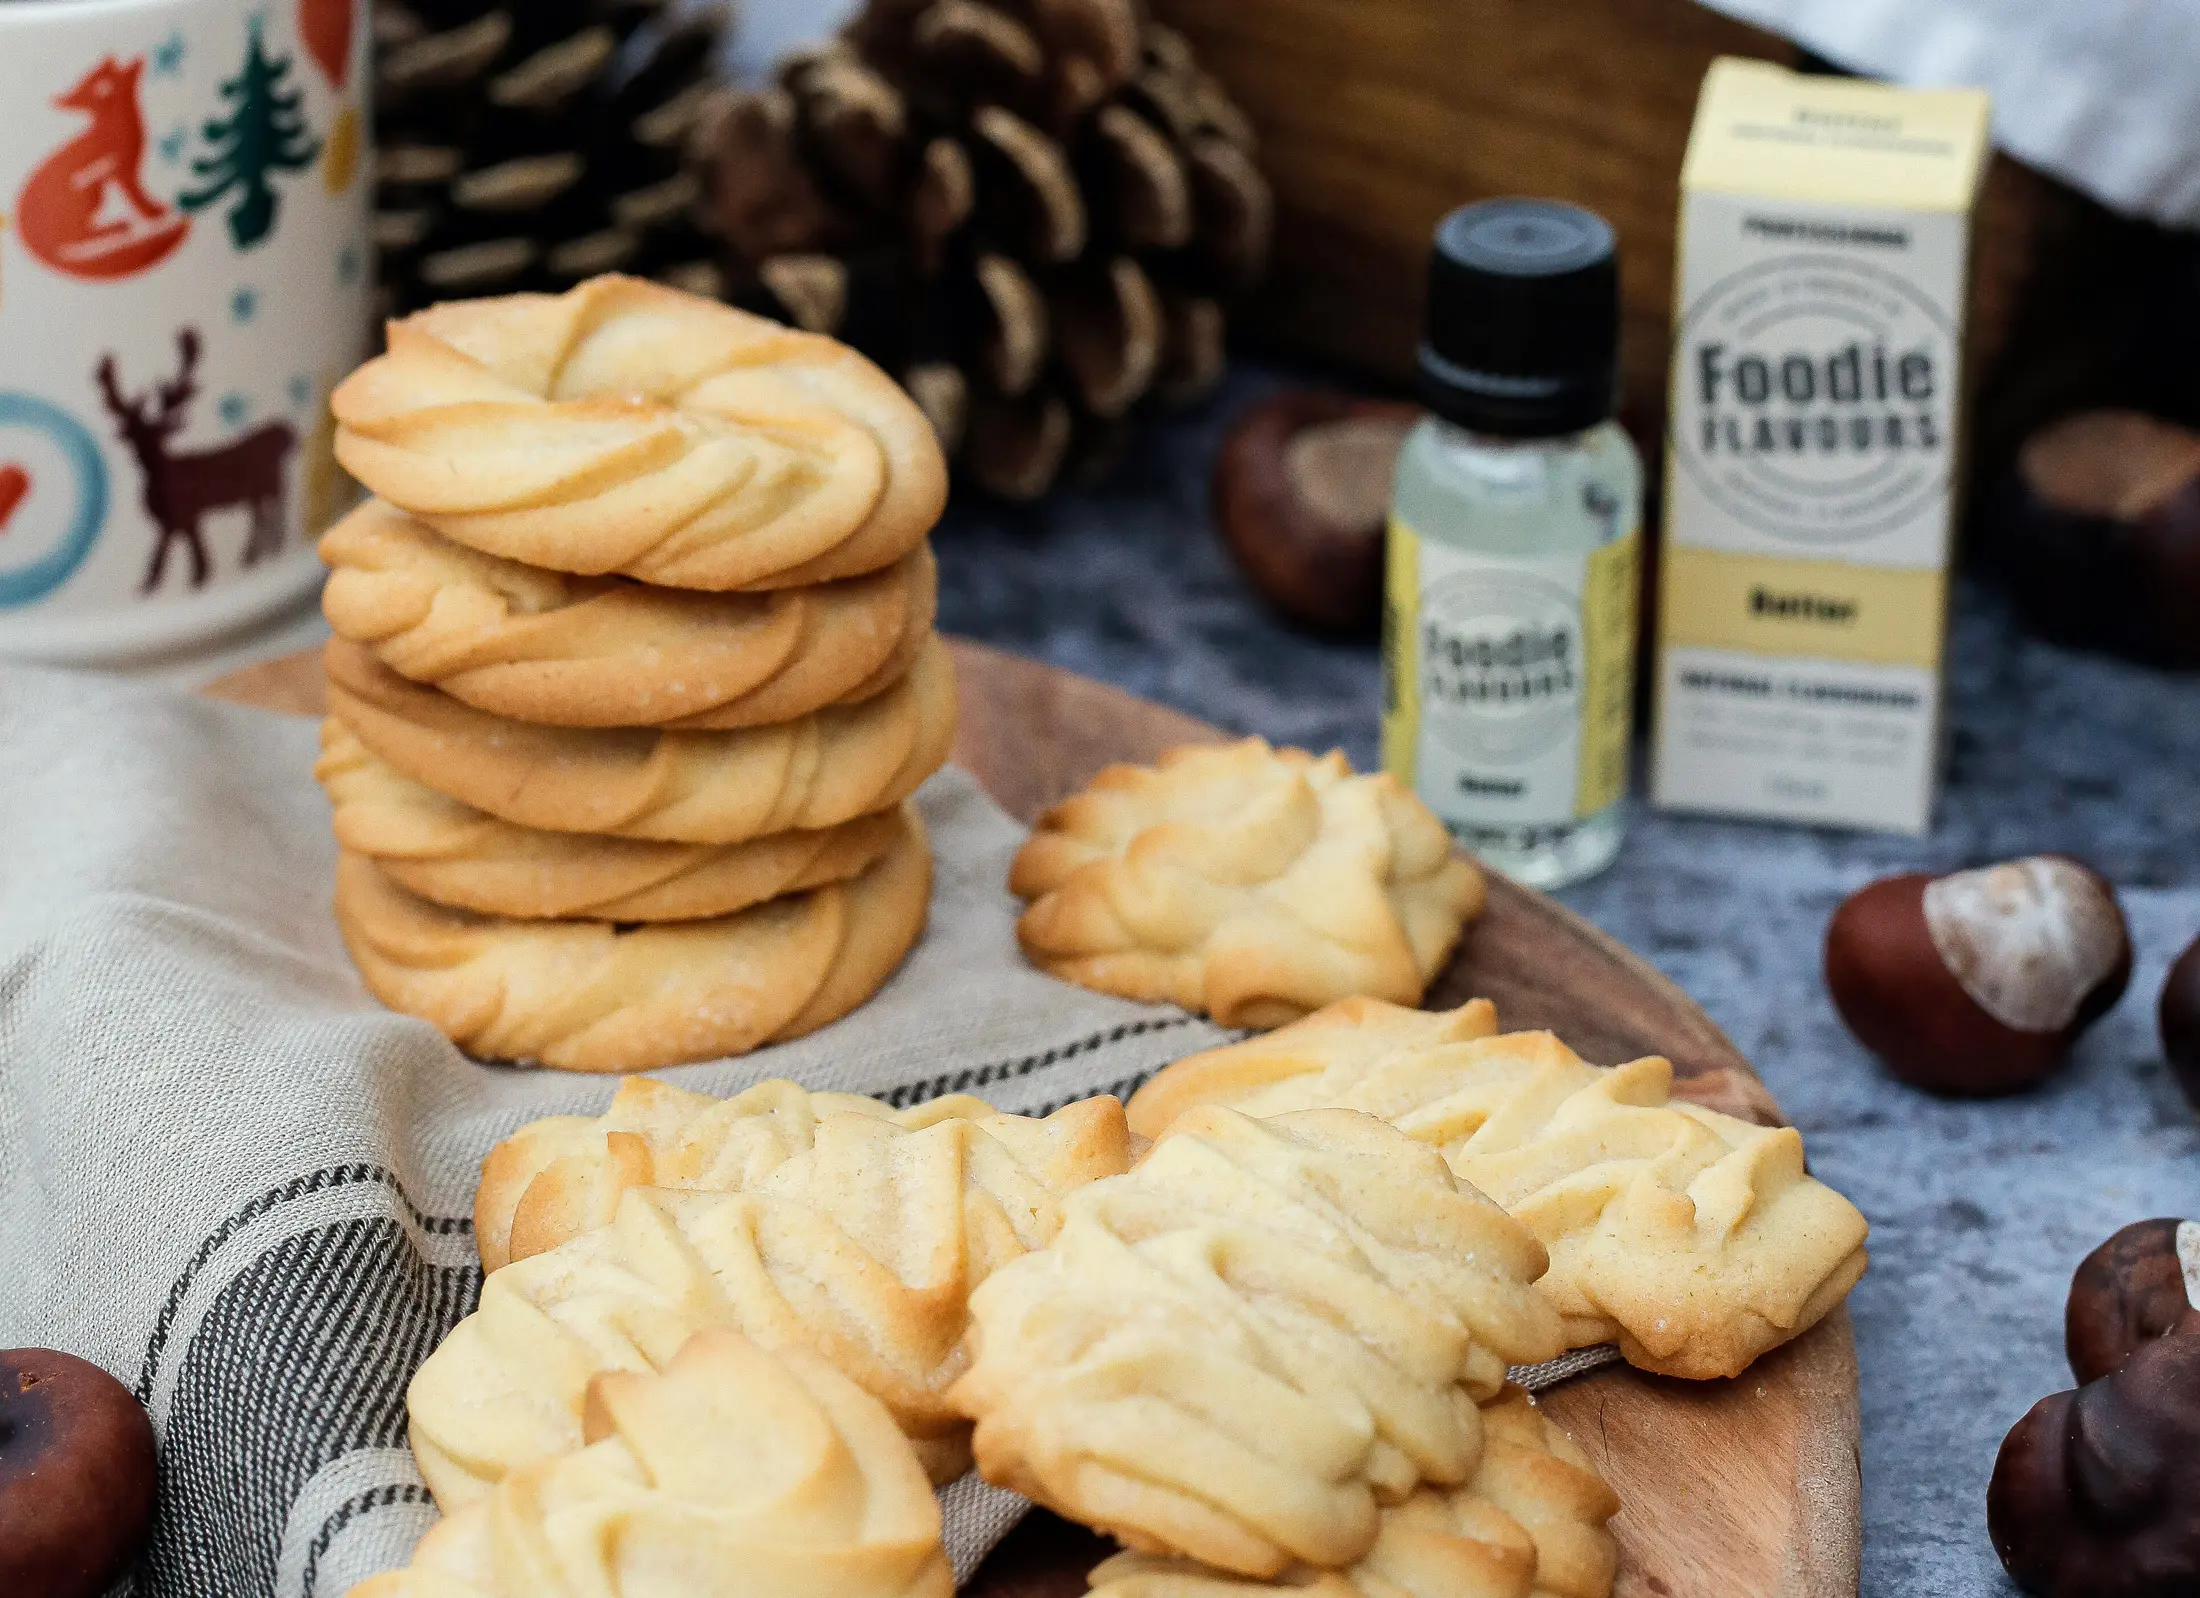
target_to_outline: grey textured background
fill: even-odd
[[[1629,843],[1612,871],[1562,897],[1676,978],[1748,1054],[1808,1140],[1814,1171],[1852,1197],[1872,1221],[1874,1264],[1852,1299],[1862,1375],[1865,1543],[1863,1591],[1870,1598],[1937,1598],[2011,1592],[1985,1537],[1983,1494],[2001,1436],[2037,1398],[2071,1383],[2060,1345],[2068,1276],[2085,1253],[2123,1223],[2153,1215],[2200,1215],[2200,1124],[2162,1065],[2153,1011],[2166,963],[2200,930],[2200,676],[2175,677],[2028,642],[1992,595],[1967,584],[1957,592],[1950,773],[1936,828],[1924,841],[1666,817],[1637,805]],[[941,626],[1116,683],[1236,730],[1347,753],[1363,767],[1374,762],[1377,668],[1373,646],[1315,643],[1273,622],[1239,581],[1207,526],[1207,465],[1230,413],[1280,381],[1256,370],[1142,446],[1104,490],[1066,492],[1035,512],[959,502],[938,537],[943,579]],[[2087,856],[2118,882],[2139,954],[2129,995],[2083,1042],[2070,1066],[2040,1092],[2010,1101],[1941,1102],[1895,1082],[1848,1037],[1825,996],[1818,969],[1824,923],[1847,891],[1890,871],[1952,868],[2049,848]]]

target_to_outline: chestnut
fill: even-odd
[[[2050,638],[2172,666],[2200,665],[2200,431],[2131,410],[2100,410],[2065,416],[2025,440],[2008,486],[1988,503],[1983,515],[1990,553],[2032,629]]]
[[[2117,1232],[2082,1262],[2074,1277],[2066,1312],[2066,1346],[2073,1373],[2081,1384],[2117,1370],[2139,1346],[2162,1336],[2200,1334],[2200,1221],[2163,1218],[2134,1223]]]
[[[1225,545],[1253,587],[1284,617],[1313,630],[1334,634],[1369,634],[1379,622],[1384,584],[1384,537],[1396,458],[1407,433],[1422,414],[1411,404],[1295,390],[1257,403],[1235,422],[1221,446],[1213,479],[1213,513]]]
[[[134,1557],[149,1527],[155,1500],[155,1449],[150,1421],[135,1397],[103,1369],[77,1357],[45,1349],[0,1350],[0,1593],[56,1598],[98,1598]]]
[[[2200,938],[2196,938],[2170,966],[2158,1003],[2158,1024],[2165,1058],[2190,1103],[2200,1111]]]
[[[2038,1083],[2062,1061],[2076,1037],[2120,998],[2129,979],[2132,957],[2128,930],[2112,886],[2091,869],[2068,857],[2046,854],[1934,878],[1917,872],[1875,881],[1845,900],[1828,924],[1824,954],[1825,980],[1836,1008],[1853,1033],[1903,1080],[1936,1093],[1977,1096],[2014,1092]]]
[[[2083,1386],[2042,1399],[2009,1433],[1999,1451],[1987,1495],[1988,1528],[1994,1548],[2014,1582],[2040,1598],[2191,1598],[2200,1584],[2200,1338],[2172,1336],[2145,1343],[2119,1369]]]

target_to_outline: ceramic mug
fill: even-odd
[[[370,297],[367,0],[0,0],[0,535],[0,655],[59,661],[114,661],[205,642],[300,601],[321,576],[313,540],[351,499],[333,456],[327,392],[366,352]]]

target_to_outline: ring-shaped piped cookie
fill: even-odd
[[[886,692],[855,705],[833,706],[786,723],[727,731],[551,728],[494,716],[391,672],[362,647],[340,638],[330,641],[324,656],[330,711],[376,755],[415,781],[477,809],[527,828],[672,842],[728,845],[787,831],[823,829],[896,804],[946,761],[956,726],[953,667],[942,644],[929,640],[908,675]]]
[[[902,831],[900,815],[890,808],[817,830],[783,832],[729,845],[683,844],[548,831],[504,821],[417,783],[372,754],[344,724],[331,717],[322,724],[322,753],[314,771],[332,802],[335,835],[341,847],[367,857],[399,886],[437,903],[482,914],[529,919],[577,917],[613,921],[677,921],[726,915],[783,895],[853,878],[876,862]]]
[[[737,728],[786,721],[828,705],[869,699],[906,674],[931,630],[937,574],[929,550],[922,545],[881,571],[811,587],[763,593],[710,594],[648,586],[617,577],[581,577],[532,567],[460,546],[385,502],[369,499],[329,530],[318,546],[331,571],[322,607],[335,633],[368,647],[386,666],[485,711],[525,721],[575,727]]]
[[[541,568],[587,574],[617,572],[663,586],[719,590],[799,586],[885,568],[917,546],[943,509],[947,475],[935,434],[915,404],[875,366],[842,344],[662,286],[605,275],[559,295],[524,294],[439,305],[388,325],[388,350],[358,369],[333,392],[337,459],[371,491],[469,547]]]
[[[848,1013],[878,990],[921,934],[928,906],[932,864],[920,821],[905,810],[902,833],[876,866],[854,879],[708,920],[631,926],[601,921],[524,921],[485,917],[436,905],[400,889],[362,856],[340,852],[334,901],[338,927],[368,990],[392,1009],[427,1021],[471,1055],[582,1072],[628,1072],[722,1057],[806,1034]]]

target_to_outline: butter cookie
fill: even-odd
[[[936,436],[920,410],[885,374],[845,345],[659,285],[605,275],[558,295],[522,294],[437,305],[387,325],[387,350],[352,373],[331,395],[337,459],[372,492],[462,545],[538,568],[592,575],[616,572],[662,586],[711,590],[801,586],[888,567],[917,547],[945,505],[946,469]]]
[[[731,845],[682,844],[541,830],[503,821],[415,782],[372,754],[342,722],[325,719],[315,772],[333,806],[334,831],[341,847],[367,857],[396,884],[435,903],[495,916],[633,921],[688,920],[726,915],[777,897],[856,877],[879,860],[905,827],[898,808],[875,812],[824,829],[779,833]]]
[[[585,1391],[585,1445],[508,1476],[490,1497],[454,1511],[423,1539],[409,1566],[354,1587],[350,1598],[533,1598],[585,1593],[628,1598],[951,1598],[954,1583],[941,1541],[941,1510],[918,1461],[878,1401],[801,1348],[768,1353],[728,1330],[694,1336],[659,1372],[622,1372],[597,1376]]]
[[[1497,1396],[1509,1365],[1549,1359],[1562,1347],[1557,1316],[1531,1286],[1546,1264],[1541,1246],[1496,1206],[1454,1178],[1437,1155],[1367,1115],[1327,1110],[1262,1120],[1211,1107],[1181,1116],[1132,1172],[1078,1189],[1064,1200],[1061,1231],[1046,1248],[1003,1266],[971,1295],[971,1364],[948,1398],[977,1422],[972,1443],[981,1474],[1146,1552],[1179,1555],[1241,1574],[1272,1578],[1296,1562],[1335,1568],[1359,1560],[1377,1539],[1380,1505],[1404,1501],[1422,1481],[1454,1486],[1471,1478],[1484,1442],[1476,1400]]]
[[[1174,749],[1152,767],[1109,766],[1087,789],[1044,814],[1012,866],[1010,890],[1031,903],[1018,923],[1018,937],[1029,959],[1052,974],[1103,992],[1205,1012],[1224,1025],[1263,1028],[1282,1024],[1355,993],[1415,1003],[1484,903],[1485,883],[1426,806],[1388,774],[1356,776],[1340,752],[1322,758],[1248,738],[1234,744]]]
[[[896,805],[945,762],[953,744],[956,705],[952,662],[937,639],[928,640],[910,673],[885,693],[859,704],[828,708],[788,723],[729,731],[551,728],[496,717],[400,676],[355,643],[337,637],[324,652],[330,709],[372,752],[412,780],[503,820],[538,829],[685,843],[730,844],[783,832],[824,828]]]
[[[1403,1503],[1382,1510],[1379,1534],[1367,1555],[1343,1571],[1294,1566],[1272,1582],[1249,1580],[1182,1560],[1127,1551],[1103,1563],[1089,1577],[1095,1598],[1254,1598],[1258,1594],[1292,1593],[1315,1598],[1610,1598],[1616,1570],[1616,1541],[1605,1527],[1621,1505],[1578,1447],[1516,1387],[1482,1409],[1484,1448],[1474,1476],[1455,1488],[1421,1488]]]
[[[850,882],[822,887],[709,920],[630,925],[596,921],[526,921],[484,917],[434,904],[395,886],[365,857],[340,851],[334,897],[338,927],[368,990],[390,1008],[428,1021],[463,1049],[481,1058],[532,1061],[571,1072],[627,1072],[716,1058],[806,1034],[848,1013],[878,990],[922,932],[929,901],[932,860],[914,812],[901,813],[902,832],[877,864]]]
[[[480,1497],[512,1471],[579,1446],[588,1380],[603,1371],[662,1367],[698,1330],[731,1326],[767,1349],[809,1349],[886,1405],[937,1483],[958,1477],[969,1465],[968,1425],[943,1396],[964,1365],[969,1291],[1010,1260],[1046,1243],[1060,1226],[1061,1183],[1081,1180],[1087,1161],[1019,1157],[1034,1144],[1083,1145],[1091,1136],[1089,1113],[1026,1124],[1027,1138],[1004,1140],[978,1120],[955,1114],[915,1129],[872,1114],[819,1113],[806,1146],[741,1191],[704,1192],[632,1186],[619,1195],[609,1223],[488,1274],[476,1312],[460,1323],[416,1374],[408,1393],[411,1439],[421,1471],[446,1511]]]
[[[1570,1346],[1616,1341],[1630,1364],[1663,1374],[1697,1379],[1737,1375],[1760,1355],[1807,1330],[1842,1301],[1866,1268],[1866,1220],[1845,1197],[1806,1174],[1801,1136],[1793,1127],[1765,1127],[1671,1098],[1671,1063],[1654,1056],[1609,1069],[1589,1065],[1550,1032],[1498,1033],[1494,1008],[1482,1001],[1434,1014],[1361,999],[1332,1006],[1287,1029],[1175,1062],[1132,1097],[1132,1131],[1150,1137],[1206,1107],[1225,1106],[1259,1117],[1326,1107],[1367,1111],[1443,1154],[1453,1170],[1525,1224],[1550,1252],[1550,1269],[1538,1285],[1563,1317]]]
[[[867,1116],[911,1132],[951,1119],[969,1120],[991,1140],[970,1145],[981,1158],[1012,1158],[1056,1193],[1129,1168],[1129,1139],[1122,1106],[1111,1096],[1077,1101],[1041,1120],[1004,1113],[971,1094],[947,1095],[901,1109],[862,1095],[812,1091],[787,1080],[768,1080],[726,1099],[686,1091],[643,1076],[624,1081],[603,1116],[553,1116],[529,1124],[496,1146],[485,1160],[475,1203],[476,1236],[485,1271],[546,1251],[609,1221],[627,1187],[661,1187],[710,1192],[744,1192],[814,1145],[821,1123],[835,1115]]]
[[[321,602],[333,631],[370,649],[385,666],[487,712],[527,722],[578,727],[738,728],[786,721],[826,706],[869,699],[906,674],[932,628],[937,574],[929,549],[921,546],[880,572],[811,587],[760,594],[710,594],[645,586],[622,578],[588,578],[529,567],[455,544],[387,503],[368,499],[323,535],[318,550],[332,569]]]

